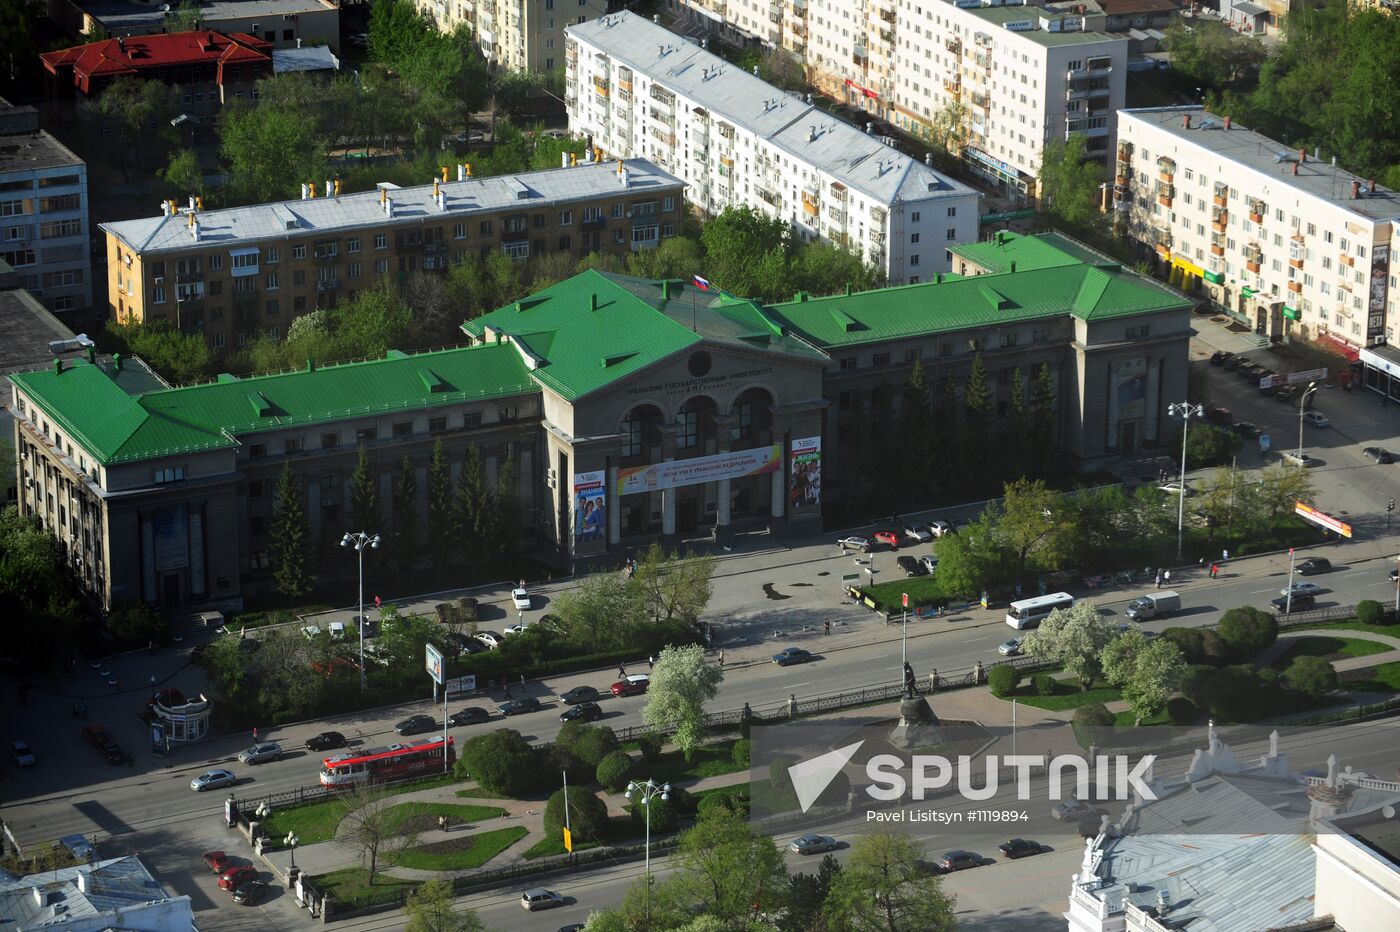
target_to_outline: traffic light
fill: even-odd
[[[1388,503],[1387,510],[1389,512],[1393,512],[1395,508],[1395,499],[1391,498]]]

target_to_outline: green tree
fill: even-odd
[[[922,868],[922,847],[909,835],[891,832],[859,835],[846,865],[833,879],[824,910],[829,927],[854,932],[952,932],[956,927],[953,898],[942,891],[940,879]]]
[[[959,99],[950,99],[933,116],[930,140],[941,150],[951,156],[960,156],[967,139],[967,128],[969,120],[969,108]]]
[[[1386,619],[1384,608],[1378,601],[1367,599],[1359,602],[1356,607],[1357,621],[1363,625],[1375,626],[1384,624]]]
[[[415,564],[418,550],[418,501],[416,470],[412,457],[406,454],[402,461],[394,487],[393,514],[394,554],[401,573],[407,574]]]
[[[206,189],[203,172],[199,164],[197,154],[191,149],[179,149],[173,153],[165,169],[159,170],[158,174],[165,182],[170,196],[178,200],[191,194],[203,195]]]
[[[227,165],[228,185],[237,196],[259,202],[297,197],[301,184],[321,181],[325,178],[326,142],[317,135],[315,124],[299,112],[272,106],[225,106],[220,122],[221,155]],[[164,86],[158,82],[142,82],[161,87],[164,94]]]
[[[410,894],[404,906],[404,911],[408,919],[405,932],[483,932],[484,926],[474,910],[458,912],[455,908],[455,897],[451,881],[434,877],[418,885]]]
[[[1295,658],[1284,672],[1283,679],[1288,688],[1315,697],[1320,697],[1334,691],[1338,684],[1338,676],[1331,663],[1323,657],[1311,656],[1300,656]]]
[[[311,588],[309,565],[311,554],[311,530],[304,507],[302,481],[295,475],[289,459],[284,464],[278,478],[274,493],[274,510],[269,536],[271,562],[278,591],[289,598],[296,599],[306,594]]]
[[[1190,429],[1187,435],[1187,469],[1195,469],[1207,466],[1226,464],[1242,450],[1242,439],[1238,434],[1217,427],[1206,425],[1197,425]],[[1173,449],[1180,449],[1179,435],[1173,442]]]
[[[571,643],[590,650],[615,648],[634,642],[647,618],[642,592],[627,581],[617,572],[607,572],[583,578],[579,585],[560,594],[553,609],[562,620],[564,637]]]
[[[894,461],[899,471],[900,499],[906,501],[928,502],[932,500],[930,485],[932,473],[931,465],[937,460],[936,451],[937,425],[933,414],[931,394],[922,363],[916,359],[904,388],[899,421],[902,455]]]
[[[1039,457],[1052,456],[1056,450],[1057,394],[1054,376],[1048,363],[1042,363],[1036,374],[1036,379],[1030,407],[1030,434],[1031,448]]]
[[[667,554],[654,542],[639,558],[629,586],[640,593],[646,614],[655,625],[679,624],[694,629],[707,607],[713,591],[712,575],[714,568],[714,559],[707,555],[682,556],[675,552]]]
[[[1043,210],[1068,223],[1077,226],[1093,226],[1099,222],[1098,205],[1101,185],[1104,180],[1104,169],[1102,164],[1089,158],[1085,138],[1082,133],[1070,133],[1068,140],[1052,139],[1044,147],[1038,176],[1040,201]]]
[[[1267,467],[1259,474],[1253,500],[1269,522],[1276,522],[1284,516],[1293,514],[1298,501],[1308,501],[1313,498],[1314,492],[1309,471],[1304,468],[1280,464]]]
[[[540,755],[521,735],[504,730],[498,730],[472,738],[462,744],[462,751],[456,766],[460,776],[470,775],[484,788],[491,792],[513,798],[522,798],[541,789],[549,783],[550,775],[540,769]]]
[[[988,675],[988,684],[992,693],[999,698],[1004,698],[1014,693],[1019,684],[1021,676],[1019,670],[1009,664],[998,664],[992,668]]]
[[[442,570],[451,563],[450,554],[458,535],[455,522],[454,493],[450,464],[444,449],[441,437],[435,441],[427,472],[427,546],[437,568]]]
[[[165,32],[172,33],[188,32],[198,30],[202,27],[203,23],[199,5],[195,0],[183,0],[176,7],[166,14]]]
[[[622,791],[628,784],[635,770],[635,761],[626,751],[618,750],[607,753],[598,763],[595,775],[598,783],[613,793]]]
[[[514,454],[510,453],[498,467],[496,488],[490,500],[492,512],[489,542],[490,552],[496,555],[498,565],[504,569],[511,566],[515,560],[521,545],[521,530],[523,522],[519,493],[519,485]]]
[[[998,533],[996,508],[988,508],[957,534],[941,538],[935,542],[934,548],[939,559],[937,576],[946,594],[975,598],[985,589],[1000,584],[1010,577],[1014,559]]]
[[[728,207],[705,224],[701,234],[707,257],[707,268],[716,285],[737,295],[775,300],[787,299],[792,295],[764,293],[760,270],[763,258],[773,254],[784,259],[791,254],[791,227],[783,218],[769,218],[752,207]]]
[[[1181,652],[1174,643],[1166,639],[1148,640],[1141,630],[1133,629],[1111,641],[1103,650],[1101,660],[1105,678],[1110,684],[1121,688],[1138,725],[1162,712],[1174,693],[1179,689],[1186,672],[1186,663]]]
[[[996,459],[992,454],[991,425],[994,412],[993,396],[984,359],[980,351],[974,357],[963,391],[963,413],[967,445],[964,455],[969,462],[978,464],[977,475],[982,477],[980,484],[986,486],[988,481],[996,472],[994,465]]]
[[[0,8],[0,94],[10,99],[21,99],[19,92],[24,90],[24,72],[33,66],[39,51],[35,44],[36,24],[46,13],[40,0],[16,0]]]
[[[603,840],[609,825],[608,804],[594,792],[579,786],[571,786],[567,788],[568,826],[575,840]],[[555,838],[562,838],[562,831],[566,823],[564,815],[566,790],[562,788],[553,792],[547,801],[543,817],[545,836]]]
[[[493,493],[487,482],[479,448],[472,443],[467,449],[456,490],[453,504],[460,556],[471,569],[479,574],[483,571],[482,562],[488,558],[494,516]]]
[[[674,742],[689,760],[704,737],[705,703],[714,699],[723,676],[722,667],[706,662],[703,648],[700,644],[681,647],[669,647],[661,651],[651,672],[642,718],[644,724],[655,729],[672,729]]]
[[[1089,601],[1081,600],[1069,609],[1056,609],[1034,630],[1023,638],[1022,650],[1033,656],[1054,660],[1079,679],[1082,689],[1087,690],[1102,673],[1101,654],[1104,648],[1117,634],[1116,626]]]
[[[175,98],[163,82],[123,76],[109,83],[96,100],[85,105],[85,114],[116,128],[124,142],[115,154],[121,166],[124,178],[130,180],[132,167],[163,164],[166,159],[165,153],[174,143],[177,137],[170,121],[176,114],[174,107]],[[106,152],[110,156],[112,147],[108,146]]]
[[[788,910],[778,921],[778,929],[782,932],[813,932],[824,927],[821,919],[823,910],[833,884],[842,871],[841,865],[831,853],[823,856],[816,874],[798,873],[789,878]]]
[[[1256,37],[1242,35],[1220,20],[1194,20],[1189,28],[1181,21],[1173,22],[1166,31],[1166,42],[1173,69],[1204,87],[1219,89],[1246,84],[1252,86],[1257,79],[1258,69],[1267,56],[1267,47]]]
[[[108,629],[121,641],[131,645],[138,646],[154,643],[164,644],[170,639],[170,630],[164,619],[157,615],[151,606],[144,602],[134,602],[114,607],[107,619]]]
[[[1277,638],[1278,628],[1277,619],[1271,614],[1250,605],[1227,610],[1221,617],[1218,627],[1219,634],[1234,658],[1241,661],[1248,661],[1275,642]]]
[[[1018,576],[1023,577],[1032,564],[1038,567],[1058,567],[1062,555],[1067,523],[1063,495],[1046,487],[1042,480],[1019,479],[1005,485],[1002,511],[997,526],[998,533],[1012,552]]]
[[[377,470],[371,466],[366,450],[362,444],[359,449],[356,466],[350,478],[350,503],[349,516],[352,527],[356,530],[366,531],[372,534],[379,528],[382,518],[379,499]]]
[[[203,336],[198,333],[182,333],[163,320],[155,320],[144,324],[128,319],[107,324],[106,332],[125,354],[138,356],[173,384],[185,384],[200,381],[208,377],[213,367],[213,354]]]
[[[746,929],[753,915],[754,903],[762,912],[777,913],[786,905],[788,878],[782,855],[772,838],[755,833],[737,814],[725,809],[711,811],[691,829],[680,836],[678,847],[670,860],[675,873],[662,884],[655,897],[663,915],[684,915],[695,903],[706,903],[706,914],[720,921],[724,929]]]

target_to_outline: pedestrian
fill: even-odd
[[[723,648],[721,648],[719,655],[718,661],[721,668],[724,666],[725,660],[725,653]]]
[[[655,654],[649,654],[648,661],[649,669],[654,669],[655,658]]]
[[[134,768],[134,755],[132,752],[128,751],[126,755],[126,759],[129,769]]]
[[[1171,576],[1170,570],[1168,569],[1164,571],[1164,581],[1167,586],[1170,586]]]
[[[1228,549],[1223,549],[1222,552],[1221,563],[1228,562],[1229,558],[1229,553]]]
[[[523,693],[525,687],[526,679],[525,675],[522,673],[520,676],[520,685]]]
[[[1210,569],[1210,578],[1215,579],[1217,578],[1219,568],[1218,563],[1212,562]]]
[[[626,673],[625,666],[623,663],[619,663],[618,674],[619,679],[625,678],[627,674]]]
[[[439,830],[445,832],[447,831],[447,817],[444,815],[440,815],[438,818],[438,822]]]
[[[830,636],[832,623],[829,619],[824,622],[824,636]]]
[[[1156,574],[1155,579],[1155,587],[1159,590],[1162,586],[1163,578],[1163,572],[1159,569]]]

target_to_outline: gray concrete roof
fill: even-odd
[[[1242,126],[1233,120],[1230,131],[1224,130],[1222,116],[1209,113],[1199,106],[1126,109],[1122,114],[1156,126],[1193,145],[1204,147],[1235,163],[1274,177],[1276,183],[1285,184],[1309,195],[1342,207],[1372,221],[1400,218],[1400,194],[1378,185],[1375,193],[1355,200],[1351,198],[1352,181],[1367,185],[1369,180],[1331,164],[1330,159],[1315,160],[1313,151],[1308,151],[1306,161],[1300,164],[1296,176],[1292,176],[1292,164],[1297,158],[1297,149]],[[1192,117],[1190,129],[1183,127],[1183,115]]]
[[[327,46],[312,46],[296,48],[273,48],[272,55],[274,73],[278,74],[299,71],[335,71],[339,69],[339,60]]]
[[[220,21],[258,16],[277,17],[294,14],[324,12],[331,8],[321,0],[199,0],[198,4],[203,23],[215,25]],[[85,11],[103,23],[106,28],[114,33],[121,28],[145,28],[164,21],[167,15],[161,10],[162,3],[143,3],[132,0],[91,0],[77,4]],[[170,3],[171,9],[177,7],[179,3]]]
[[[232,246],[324,233],[329,235],[391,225],[418,226],[424,223],[466,221],[483,212],[495,212],[515,207],[526,210],[593,199],[623,191],[614,163],[609,162],[502,176],[448,182],[440,187],[446,195],[446,211],[433,204],[433,184],[389,189],[394,206],[394,219],[390,222],[381,206],[379,190],[302,200],[280,201],[198,213],[200,244]],[[101,229],[119,237],[132,249],[142,254],[187,250],[194,242],[186,214],[181,214],[99,224]],[[629,196],[644,197],[648,192],[681,194],[684,182],[643,159],[627,160]]]
[[[607,54],[611,59],[697,103],[715,116],[764,138],[800,162],[809,164],[882,204],[973,194],[975,190],[942,174],[828,113],[804,102],[643,17],[625,11],[567,27],[567,31]]]
[[[962,7],[963,11],[985,21],[989,27],[1015,33],[1027,41],[1046,46],[1061,46],[1113,41],[1122,38],[1082,30],[1082,16],[1054,9],[1047,9],[1032,5],[1013,4],[1015,5],[980,7]],[[1070,27],[1062,31],[1050,31],[1040,26],[1041,17]],[[1006,24],[1027,23],[1034,23],[1034,29],[1007,29]],[[944,0],[949,6],[958,6],[957,0]]]
[[[86,163],[49,133],[40,131],[0,135],[0,174],[14,172],[38,170],[71,165],[80,166]]]
[[[15,879],[0,879],[0,932],[36,928],[42,925],[64,926],[70,922],[96,919],[105,913],[171,899],[137,857],[123,857],[98,862],[90,867],[86,865],[61,869]],[[77,879],[80,872],[91,875],[87,892],[80,890]],[[35,887],[47,893],[48,904],[40,906],[35,897]],[[190,913],[188,898],[180,898],[184,913]],[[114,916],[113,928],[124,924]]]

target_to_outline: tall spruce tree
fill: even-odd
[[[1032,447],[1038,458],[1054,458],[1056,451],[1057,397],[1054,377],[1048,363],[1043,363],[1038,371],[1030,409],[1030,435]]]
[[[274,513],[270,531],[270,553],[277,590],[288,598],[298,598],[310,591],[311,585],[308,569],[310,558],[310,529],[304,506],[302,485],[287,461],[284,465],[276,484],[274,499]]]
[[[965,429],[966,438],[965,458],[968,465],[967,474],[972,481],[972,487],[969,491],[986,489],[996,484],[998,477],[995,471],[988,471],[985,466],[993,461],[992,439],[994,435],[992,428],[993,409],[992,390],[983,358],[980,352],[975,356],[964,387],[963,404],[966,418]]]
[[[522,516],[518,485],[518,476],[513,451],[498,468],[496,489],[492,499],[493,514],[490,552],[496,556],[503,570],[510,569],[520,545],[522,529]]]
[[[440,437],[435,443],[429,462],[427,473],[427,544],[435,569],[444,570],[454,562],[451,557],[458,536],[456,527],[453,484],[450,464]]]
[[[903,391],[899,432],[901,451],[896,461],[899,465],[900,500],[921,506],[932,502],[934,490],[930,488],[937,440],[930,388],[921,362],[916,360]]]
[[[417,483],[414,464],[410,455],[405,455],[401,463],[394,489],[394,554],[401,573],[406,573],[414,566],[419,544],[418,538]]]
[[[495,517],[493,503],[494,493],[487,482],[479,447],[469,444],[454,496],[454,512],[457,525],[459,556],[474,573],[482,574],[482,560],[493,553],[490,549]]]
[[[365,531],[372,534],[377,532],[381,519],[377,471],[371,467],[365,448],[360,446],[357,463],[351,477],[351,492],[350,517],[353,531]]]
[[[1019,464],[1025,462],[1029,428],[1029,411],[1026,399],[1024,373],[1018,366],[1013,372],[1009,403],[1009,416],[1004,426],[1004,448],[1009,455],[1005,458],[1007,462]]]

